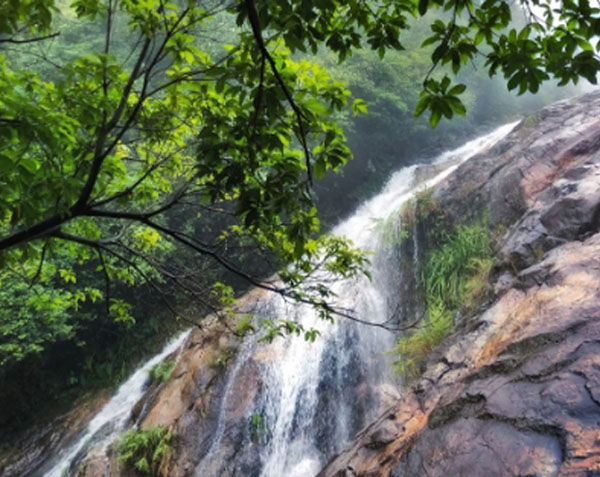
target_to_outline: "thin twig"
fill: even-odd
[[[45,40],[53,38],[59,36],[61,32],[56,32],[51,34],[43,36],[20,40],[12,38],[0,38],[0,43],[21,44],[26,44]]]

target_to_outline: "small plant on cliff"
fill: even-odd
[[[249,426],[251,442],[255,443],[259,443],[263,438],[265,434],[266,430],[266,425],[263,416],[259,413],[254,413],[251,418]]]
[[[230,360],[235,356],[236,349],[232,347],[225,347],[217,352],[211,361],[209,365],[214,368],[225,368]]]
[[[118,442],[118,452],[120,461],[132,466],[141,473],[146,475],[157,476],[161,475],[159,468],[162,461],[167,455],[171,447],[174,435],[163,427],[155,427],[143,430],[131,430],[125,433]]]
[[[462,305],[465,310],[470,311],[474,309],[481,301],[484,295],[490,280],[490,276],[493,268],[493,261],[491,257],[486,257],[482,258],[476,258],[471,260],[472,269],[470,273],[470,277],[465,281],[464,290],[463,301]]]
[[[151,368],[149,373],[152,384],[159,384],[166,383],[170,377],[175,365],[175,360],[171,359],[172,360],[167,360],[155,365]]]
[[[465,290],[467,279],[475,274],[477,267],[477,260],[491,258],[492,251],[490,241],[490,234],[488,228],[482,222],[467,226],[461,225],[456,228],[455,232],[445,238],[443,245],[433,250],[428,258],[421,277],[425,290],[428,305],[435,304],[440,304],[451,310],[455,310],[459,308],[464,300]]]
[[[433,217],[441,216],[443,214],[443,210],[438,199],[433,197],[433,188],[429,187],[430,188],[424,188],[415,193],[414,198],[406,202],[402,207],[400,213],[402,223],[405,228],[410,228],[423,222]]]
[[[256,332],[256,327],[253,321],[253,316],[249,314],[244,314],[246,315],[241,316],[237,322],[235,328],[235,335],[239,337],[243,337],[248,334]]]
[[[446,236],[444,243],[429,253],[421,278],[425,293],[428,319],[423,321],[415,332],[400,339],[392,351],[397,357],[394,363],[395,370],[406,379],[413,378],[418,375],[422,364],[430,351],[434,349],[452,330],[454,316],[461,309],[468,310],[474,308],[483,295],[489,279],[493,263],[490,233],[483,221],[469,226],[459,225],[452,234]]]
[[[450,332],[453,326],[453,316],[447,309],[442,306],[436,305],[428,306],[428,320],[421,323],[418,329],[413,333],[398,340],[398,341],[392,352],[397,358],[394,362],[394,370],[405,379],[415,378],[419,375],[421,365],[427,356]]]
[[[384,219],[378,219],[374,220],[374,227],[384,244],[391,246],[399,245],[410,236],[410,230],[415,226],[432,219],[442,219],[445,214],[438,199],[433,198],[433,188],[425,188],[418,191],[413,198],[405,202],[399,210]],[[436,228],[439,222],[436,220],[434,224]]]

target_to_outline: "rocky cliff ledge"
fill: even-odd
[[[574,100],[557,103],[524,120],[513,132],[489,151],[465,163],[437,187],[433,195],[455,222],[462,222],[487,211],[491,227],[507,227],[498,250],[490,300],[479,312],[457,324],[455,331],[431,357],[421,378],[408,386],[402,398],[356,437],[352,444],[321,471],[320,476],[447,476],[600,476],[600,225],[600,94],[595,93]]]

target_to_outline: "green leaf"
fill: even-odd
[[[328,113],[328,109],[322,102],[315,98],[309,98],[303,102],[304,106],[308,108],[312,113],[318,116],[324,115]]]
[[[33,158],[28,156],[24,156],[26,157],[22,157],[19,161],[19,165],[20,165],[29,172],[33,174],[34,173],[40,168],[40,163]]]
[[[421,115],[429,106],[431,102],[431,97],[428,95],[422,95],[415,109],[414,116],[417,117]]]
[[[360,114],[367,114],[368,111],[367,104],[365,101],[359,98],[357,98],[353,101],[352,105],[351,109],[352,109],[353,116],[357,116]]]
[[[448,91],[448,95],[455,96],[462,94],[466,89],[466,85],[464,84],[458,84],[453,87]]]
[[[435,128],[439,122],[441,118],[441,114],[440,110],[436,109],[432,111],[430,117],[430,124],[432,128]]]

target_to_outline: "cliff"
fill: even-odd
[[[506,230],[495,251],[495,268],[486,303],[471,316],[458,317],[455,330],[430,357],[420,378],[406,387],[402,398],[365,429],[320,472],[319,476],[524,476],[600,476],[600,144],[600,94],[595,93],[570,101],[559,102],[526,119],[490,150],[465,162],[432,192],[452,223],[465,223],[487,212],[490,228]]]

